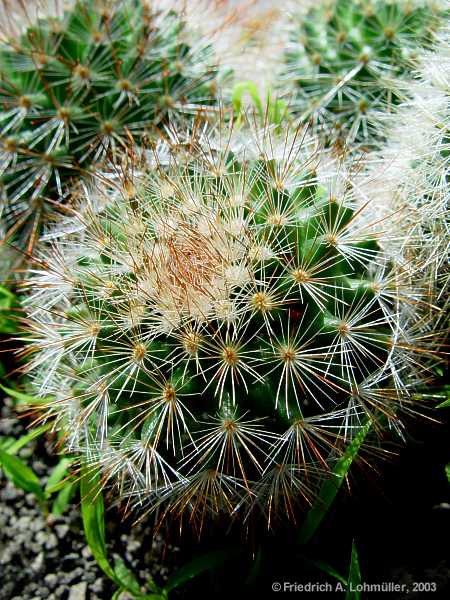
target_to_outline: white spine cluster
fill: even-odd
[[[435,51],[423,53],[420,58],[421,64],[415,80],[408,87],[408,94],[413,93],[410,99],[406,99],[394,113],[378,115],[388,141],[381,149],[367,157],[368,167],[358,183],[362,202],[370,202],[371,209],[383,220],[390,214],[389,227],[397,232],[397,243],[386,244],[385,251],[411,273],[411,277],[416,278],[419,272],[427,274],[432,302],[438,297],[445,298],[448,281],[448,242],[449,226],[448,215],[450,192],[450,30],[446,29],[438,35]]]

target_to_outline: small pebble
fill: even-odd
[[[56,586],[58,582],[58,578],[56,574],[52,573],[45,575],[44,582],[50,587],[48,588],[52,589]]]
[[[87,584],[86,582],[81,582],[71,587],[70,590],[68,600],[86,600]]]
[[[58,538],[61,539],[65,538],[69,531],[69,526],[66,524],[60,524],[55,526],[55,531]]]

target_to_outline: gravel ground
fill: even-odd
[[[83,536],[81,520],[76,498],[62,517],[45,516],[34,495],[16,488],[4,478],[0,470],[0,600],[110,600],[115,589],[114,584],[104,576],[95,561]],[[144,523],[134,526],[130,523],[123,523],[118,515],[107,514],[107,536],[109,557],[120,556],[141,582],[145,583],[151,575],[159,585],[168,577],[169,569],[162,561],[173,566],[177,564],[178,548],[165,544],[161,538],[152,539],[151,530]],[[42,441],[23,448],[18,455],[35,471],[44,486],[55,460],[46,450],[45,445]],[[12,402],[6,398],[1,409],[0,424],[0,436],[10,436],[19,437],[25,433],[24,425],[17,419],[12,410]],[[123,594],[121,600],[129,597]]]

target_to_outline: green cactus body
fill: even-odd
[[[398,383],[407,369],[398,367],[394,351],[399,335],[398,307],[409,295],[386,265],[371,226],[359,227],[349,191],[330,193],[334,186],[318,182],[312,156],[302,156],[295,137],[280,153],[240,146],[210,138],[201,146],[187,162],[178,157],[157,171],[138,176],[133,185],[110,194],[103,210],[85,209],[78,233],[66,235],[44,256],[46,267],[36,271],[29,281],[30,293],[26,300],[33,357],[27,368],[41,394],[54,396],[45,415],[65,437],[68,449],[79,452],[82,460],[101,468],[105,484],[114,487],[119,498],[166,516],[188,516],[201,527],[209,513],[225,512],[231,516],[256,510],[272,522],[276,515],[294,515],[296,502],[309,501],[316,487],[363,423],[399,425],[399,410],[408,397],[407,387]]]
[[[299,24],[292,28],[291,42],[286,53],[286,69],[285,79],[294,85],[293,109],[305,119],[311,118],[329,143],[338,140],[372,145],[380,139],[376,118],[378,112],[386,111],[399,102],[398,79],[411,78],[418,50],[431,45],[434,33],[447,12],[427,1],[423,2],[376,0],[370,2],[354,0],[335,0],[312,8]]]
[[[35,234],[38,222],[45,214],[49,214],[64,195],[73,192],[73,178],[86,173],[106,158],[115,160],[134,144],[140,144],[159,126],[184,113],[190,114],[214,101],[213,84],[216,72],[212,65],[208,47],[198,44],[192,49],[184,40],[184,24],[181,17],[172,12],[157,14],[142,0],[124,0],[117,2],[95,0],[77,0],[62,18],[45,17],[29,27],[20,37],[0,45],[0,104],[3,110],[0,120],[0,138],[1,160],[0,178],[4,220],[13,233],[23,229],[27,238]]]

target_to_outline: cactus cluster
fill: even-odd
[[[430,301],[445,306],[449,283],[448,258],[448,237],[449,229],[448,210],[450,195],[449,151],[450,146],[450,32],[448,28],[438,34],[433,51],[421,52],[419,68],[413,85],[408,86],[408,98],[391,114],[386,115],[379,121],[387,141],[379,149],[368,156],[366,170],[362,175],[359,187],[363,202],[370,201],[372,212],[383,219],[390,213],[396,213],[396,217],[391,220],[391,227],[404,234],[397,242],[384,249],[407,267],[415,278],[419,271],[428,282]],[[414,244],[404,243],[412,233],[414,238]]]
[[[157,165],[88,197],[69,233],[62,232],[53,247],[43,250],[30,276],[27,300],[30,360],[27,368],[40,395],[49,398],[43,418],[53,420],[69,449],[80,454],[81,460],[101,470],[104,485],[112,487],[118,499],[158,515],[161,521],[170,516],[191,521],[200,531],[206,519],[218,513],[234,518],[262,515],[271,524],[279,517],[295,518],[297,504],[307,503],[361,426],[370,421],[379,432],[388,426],[402,431],[401,412],[412,410],[408,376],[418,381],[427,350],[412,343],[409,328],[421,299],[421,287],[410,288],[380,249],[376,225],[360,219],[350,183],[326,169],[299,131],[278,140],[269,128],[259,132],[243,130],[227,135],[203,132],[159,150]]]
[[[444,284],[449,283],[444,264],[449,180],[449,72],[448,31],[441,32],[436,51],[431,51],[447,8],[430,0],[334,0],[293,2],[275,11],[267,30],[249,7],[213,0],[215,18],[199,24],[199,31],[221,30],[212,49],[210,35],[191,35],[209,0],[179,5],[171,0],[56,0],[54,15],[20,1],[22,17],[4,0],[14,35],[0,36],[0,236],[28,252],[31,266],[23,285],[25,381],[37,398],[38,419],[51,422],[66,450],[75,453],[120,504],[153,514],[159,524],[170,518],[189,521],[199,532],[214,515],[241,522],[295,520],[303,505],[308,505],[354,439],[370,428],[376,445],[389,430],[403,436],[405,418],[421,410],[417,388],[433,376],[442,336]],[[276,86],[294,94],[293,111],[300,124],[297,130],[268,101],[266,114],[257,92],[276,71],[283,53],[284,72]],[[226,89],[213,54],[247,78],[249,64],[261,81],[239,82],[231,93]],[[372,147],[363,169],[334,150],[347,140],[358,151]],[[247,90],[258,109],[254,116],[241,111],[242,94]],[[235,22],[241,14],[241,29],[220,29],[225,21]],[[216,100],[232,97],[237,115]],[[313,138],[304,123],[313,121]]]
[[[292,25],[289,44],[286,53],[286,65],[283,82],[289,82],[293,88],[293,110],[305,120],[312,120],[319,131],[329,143],[336,141],[371,145],[380,138],[376,115],[388,111],[399,102],[398,91],[398,80],[411,79],[417,53],[420,49],[431,45],[434,31],[438,28],[446,12],[444,7],[430,1],[392,0],[332,0],[317,5]]]
[[[171,10],[157,10],[147,0],[76,0],[59,16],[46,15],[24,26],[21,34],[0,43],[0,183],[1,205],[7,236],[18,238],[19,232],[32,248],[43,215],[50,219],[55,208],[73,189],[73,179],[92,172],[105,158],[114,160],[134,144],[141,144],[161,126],[170,122],[174,125],[181,114],[191,114],[214,101],[214,81],[216,72],[207,43],[188,44],[183,17]]]

